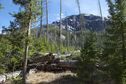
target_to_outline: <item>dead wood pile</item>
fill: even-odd
[[[56,58],[52,53],[50,53],[48,54],[44,56],[43,56],[39,54],[37,56],[37,54],[28,60],[28,70],[34,68],[35,68],[40,71],[52,71],[56,72],[61,71],[71,70],[71,71],[76,69],[76,62],[78,61],[74,60],[66,60],[68,61],[64,60],[60,60],[60,58]]]

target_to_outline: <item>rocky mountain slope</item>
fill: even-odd
[[[90,15],[82,14],[80,15],[74,15],[68,16],[62,19],[62,28],[66,29],[67,28],[69,30],[73,31],[77,31],[81,29],[81,27],[84,28],[91,29],[95,31],[100,31],[104,29],[104,27],[103,27],[105,20],[104,22],[100,16],[92,15],[91,13]],[[56,21],[52,22],[52,24],[59,26],[60,22],[59,21]]]

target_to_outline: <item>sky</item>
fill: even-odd
[[[9,26],[10,21],[13,21],[14,18],[8,13],[18,12],[19,8],[20,7],[12,3],[12,0],[0,0],[0,2],[3,6],[3,8],[4,9],[0,10],[0,32],[2,27],[3,26],[7,26],[5,27]],[[99,7],[98,4],[98,0],[80,0],[80,4],[81,10],[82,13],[89,14],[100,15]],[[76,0],[62,0],[62,18],[63,18],[70,15],[78,14],[78,10],[76,2]],[[48,4],[49,16],[49,23],[51,23],[53,21],[59,20],[59,10],[60,12],[59,8],[60,7],[59,5],[59,1],[61,0],[48,0]],[[108,9],[107,5],[106,0],[100,0],[102,8],[102,13],[104,17],[107,17],[108,15]],[[45,18],[42,19],[45,20]]]

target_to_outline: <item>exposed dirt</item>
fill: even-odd
[[[76,74],[73,73],[69,71],[66,72],[58,73],[42,72],[40,72],[29,75],[27,79],[27,83],[30,84],[78,84],[77,81]]]

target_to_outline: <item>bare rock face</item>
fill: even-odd
[[[83,14],[79,15],[73,15],[66,17],[62,19],[62,27],[64,30],[67,24],[68,29],[66,30],[75,31],[79,31],[81,27],[84,28],[91,29],[95,31],[100,31],[104,30],[103,24],[107,21],[103,21],[101,17],[99,16],[94,15],[90,14],[89,15]],[[60,22],[58,21],[54,21],[52,24],[59,26]],[[82,20],[82,23],[79,22]]]

